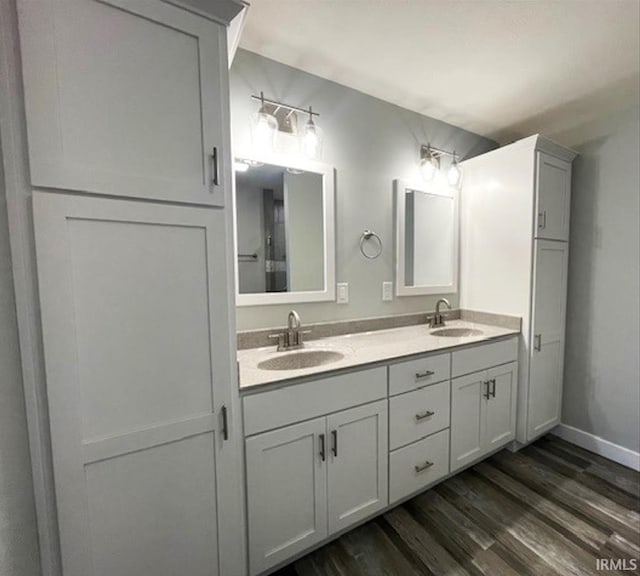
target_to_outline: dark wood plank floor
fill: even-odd
[[[548,436],[516,454],[504,451],[362,526],[277,572],[277,576],[452,576],[475,575],[508,576],[520,575],[543,576],[574,576],[604,574],[640,574],[640,474],[554,437]],[[625,570],[598,570],[597,559],[623,560]]]

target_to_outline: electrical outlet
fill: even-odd
[[[349,301],[349,283],[337,283],[336,288],[337,286],[337,304],[347,304]]]
[[[392,301],[393,299],[393,283],[391,282],[383,282],[382,285],[382,300],[385,301]]]

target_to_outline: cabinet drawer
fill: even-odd
[[[394,395],[415,390],[426,385],[449,379],[450,373],[450,354],[445,353],[399,363],[391,365],[389,371],[389,391],[390,395]]]
[[[487,344],[483,344],[458,351],[452,352],[452,377],[460,376],[517,360],[518,356],[518,337],[509,338],[509,339]]]
[[[411,443],[448,427],[450,420],[450,381],[446,381],[394,397],[389,400],[390,412],[390,446],[392,450]]]
[[[444,430],[425,439],[390,453],[390,504],[426,487],[447,475],[449,471],[449,430]]]
[[[331,413],[351,407],[385,398],[387,393],[386,368],[380,367],[296,384],[274,390],[243,397],[244,424],[246,436]]]

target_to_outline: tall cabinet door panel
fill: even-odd
[[[222,123],[227,114],[224,108],[226,41],[224,28],[209,20],[165,2],[154,0],[18,0],[31,179],[32,185],[103,194],[214,205],[223,205],[223,194],[217,165],[225,128]]]
[[[378,402],[328,416],[327,420],[330,448],[330,465],[328,470],[329,533],[334,533],[364,518],[385,507],[388,502],[388,433],[387,400]]]
[[[537,167],[537,211],[535,237],[545,239],[569,241],[569,234],[570,197],[571,189],[571,164],[542,152],[538,152]]]
[[[486,413],[485,446],[488,452],[515,438],[516,424],[516,410],[518,367],[517,361],[487,370],[487,379],[490,384],[490,398],[486,400]]]
[[[484,450],[486,396],[488,392],[486,380],[486,372],[482,371],[458,378],[452,379],[451,416],[451,436],[450,471],[454,471],[477,459]]]
[[[528,435],[530,440],[559,423],[560,417],[562,390],[564,342],[568,255],[568,243],[538,240],[535,243],[534,292],[530,368]]]
[[[36,192],[34,196],[34,218],[51,436],[64,576],[133,576],[141,573],[168,576],[180,573],[208,576],[239,566],[231,557],[241,557],[240,507],[234,508],[238,492],[237,455],[223,447],[222,435],[218,433],[221,406],[229,400],[232,379],[227,338],[228,314],[225,278],[214,270],[224,259],[224,216],[222,211]],[[224,515],[226,540],[218,540],[217,514]]]
[[[291,557],[325,538],[327,534],[326,468],[329,448],[326,437],[326,418],[317,419],[248,438],[246,442],[247,494],[249,533],[250,574],[257,574]]]

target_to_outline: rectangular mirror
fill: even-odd
[[[457,190],[447,187],[436,187],[430,188],[411,185],[403,180],[395,180],[394,187],[396,222],[396,295],[401,296],[455,293],[457,289],[458,265],[458,234],[459,218]]]
[[[234,164],[234,202],[236,237],[236,267],[237,305],[242,306],[335,300],[334,176],[332,167],[313,161],[270,156],[268,160],[251,157],[236,158]]]

